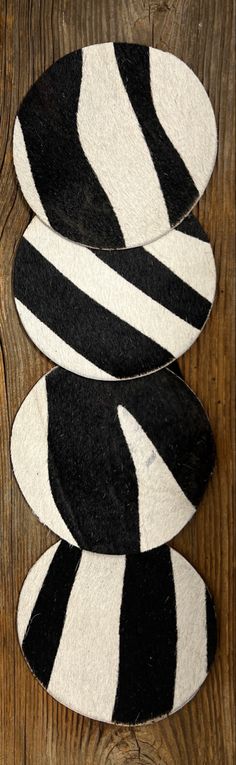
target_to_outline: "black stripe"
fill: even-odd
[[[22,649],[26,659],[34,674],[44,686],[48,686],[63,629],[68,602],[81,557],[81,550],[62,541],[57,549],[46,575],[32,612],[22,645]]]
[[[25,98],[20,108],[19,117],[26,145],[28,157],[36,186],[43,206],[52,227],[63,235],[76,241],[100,247],[106,246],[108,241],[116,247],[123,247],[125,243],[118,220],[110,202],[93,169],[87,160],[80,142],[76,119],[82,74],[82,51],[78,50],[64,57],[46,71],[33,86]]]
[[[134,285],[144,293],[176,315],[195,327],[201,329],[207,317],[211,307],[211,303],[194,289],[187,284],[164,264],[147,251],[141,247],[124,251],[120,250],[115,252],[102,250],[99,251],[93,250],[97,257],[104,262],[128,281]]]
[[[209,239],[196,217],[191,214],[185,218],[178,226],[176,230],[205,242],[209,243]]]
[[[161,186],[167,208],[171,226],[175,225],[194,204],[198,197],[199,193],[185,164],[165,132],[159,120],[153,104],[150,79],[149,49],[145,46],[114,43],[114,48],[119,71],[131,103],[141,127],[155,167]]]
[[[207,669],[208,671],[214,659],[215,654],[217,645],[217,627],[215,610],[212,598],[209,592],[206,587],[206,612],[207,634]]]
[[[48,468],[50,485],[53,497],[61,516],[80,547],[96,552],[116,554],[126,551],[139,552],[140,548],[137,477],[134,465],[121,428],[117,414],[117,403],[113,399],[115,385],[107,386],[104,393],[104,383],[96,385],[91,381],[59,369],[46,377],[48,416]]]
[[[170,552],[168,546],[164,545],[156,550],[136,556],[131,556],[126,559],[126,564],[120,622],[120,660],[118,685],[112,720],[116,722],[135,724],[156,718],[171,711],[173,704],[176,663],[176,645],[177,637],[174,584]]]
[[[169,352],[100,305],[75,286],[50,263],[30,244],[23,238],[20,244],[15,262],[14,277],[14,288],[15,296],[44,323],[76,351],[115,377],[125,377],[131,375],[141,374],[166,364],[173,358]]]

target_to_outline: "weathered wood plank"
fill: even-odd
[[[232,64],[234,57],[233,23],[234,3],[229,0],[130,0],[0,0],[1,16],[1,57],[2,67],[1,90],[2,131],[0,152],[2,172],[1,179],[1,337],[2,347],[0,381],[4,443],[1,458],[4,486],[1,516],[1,638],[0,673],[2,686],[0,763],[6,765],[123,765],[139,763],[143,765],[231,765],[233,758],[233,594],[232,577],[233,555],[233,518],[232,495],[233,469],[233,388],[234,372],[233,317],[234,221],[233,204],[234,170],[232,145],[233,141],[234,72]],[[199,216],[212,241],[218,269],[218,293],[211,317],[199,340],[181,361],[186,379],[202,400],[209,414],[217,440],[218,462],[214,476],[199,511],[193,520],[175,540],[175,547],[185,555],[205,578],[215,597],[220,626],[218,652],[214,667],[204,687],[190,704],[171,718],[149,726],[132,729],[99,724],[74,714],[51,699],[32,677],[21,656],[16,639],[15,618],[18,595],[23,579],[32,563],[55,538],[30,513],[13,479],[9,461],[9,433],[13,418],[23,398],[39,377],[52,366],[26,336],[16,314],[11,291],[11,269],[17,243],[28,222],[30,214],[17,185],[12,164],[12,127],[18,104],[30,85],[42,71],[61,55],[82,45],[113,40],[151,44],[174,53],[190,65],[208,90],[215,110],[219,129],[219,149],[217,167],[198,209]]]

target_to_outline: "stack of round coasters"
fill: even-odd
[[[13,148],[15,168],[23,193],[35,214],[21,241],[15,259],[13,286],[16,307],[25,330],[36,346],[59,366],[41,378],[23,402],[13,424],[11,447],[13,469],[21,490],[34,514],[62,539],[43,554],[30,571],[22,588],[18,609],[18,635],[23,654],[34,675],[54,698],[76,711],[102,721],[123,724],[141,724],[170,715],[190,700],[204,682],[216,649],[216,624],[214,607],[205,583],[189,563],[166,544],[190,521],[202,497],[214,467],[215,447],[210,424],[201,404],[171,364],[193,344],[207,321],[214,299],[216,280],[214,257],[207,236],[190,211],[205,189],[213,169],[216,152],[216,126],[211,104],[201,83],[184,63],[171,54],[138,45],[104,43],[73,52],[57,62],[38,79],[22,102],[15,122]]]

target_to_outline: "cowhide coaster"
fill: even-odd
[[[214,466],[215,452],[214,439],[208,419],[199,401],[187,385],[168,369],[130,382],[105,383],[87,380],[57,367],[39,380],[20,407],[13,426],[11,444],[13,469],[20,488],[27,501],[40,520],[60,537],[82,548],[101,553],[120,554],[134,553],[156,547],[171,539],[192,517],[205,489]]]
[[[214,166],[217,144],[215,118],[207,93],[194,73],[180,60],[169,53],[139,45],[104,43],[75,51],[59,60],[44,73],[29,91],[22,103],[15,123],[13,147],[15,168],[24,196],[38,217],[64,236],[87,246],[111,248],[135,247],[155,240],[175,226],[187,215],[204,191]]]
[[[18,606],[18,637],[24,656],[34,675],[55,699],[77,712],[101,721],[123,724],[141,724],[173,713],[193,698],[204,681],[215,654],[216,644],[216,619],[212,600],[203,580],[192,566],[179,554],[165,545],[153,551],[134,556],[104,556],[82,551],[61,541],[48,549],[38,560],[30,571],[23,585]]]
[[[105,380],[128,378],[148,373],[165,365],[185,352],[197,338],[208,317],[214,297],[216,281],[215,263],[211,247],[205,234],[197,220],[191,214],[177,229],[147,247],[121,251],[91,250],[71,242],[57,234],[35,218],[27,228],[19,246],[15,261],[14,278],[14,289],[16,306],[25,329],[36,345],[50,358],[61,366],[81,375]]]

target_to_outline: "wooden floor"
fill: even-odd
[[[1,161],[2,165],[1,200],[1,299],[1,380],[3,447],[1,461],[3,476],[3,503],[0,516],[1,532],[1,644],[0,669],[2,688],[0,765],[154,765],[230,765],[234,762],[233,695],[233,520],[232,497],[233,467],[233,382],[235,373],[233,359],[234,264],[233,177],[234,158],[233,151],[233,0],[109,0],[0,0],[1,13],[2,109]],[[35,382],[52,366],[28,339],[19,323],[12,298],[11,273],[16,246],[30,218],[30,213],[17,185],[12,163],[12,126],[19,103],[33,81],[57,58],[79,46],[110,40],[134,42],[154,45],[177,55],[191,67],[205,85],[215,110],[219,133],[218,161],[212,178],[196,213],[209,235],[215,252],[218,275],[217,297],[211,317],[199,340],[180,361],[187,381],[203,402],[209,414],[217,442],[218,460],[216,471],[200,508],[194,519],[174,541],[174,546],[189,559],[205,579],[215,598],[219,622],[219,647],[214,666],[204,686],[193,701],[173,717],[148,726],[129,728],[100,724],[79,716],[58,704],[44,692],[27,668],[18,647],[15,626],[17,600],[22,582],[33,562],[56,538],[32,516],[12,476],[9,455],[9,437],[12,421],[23,399]]]

